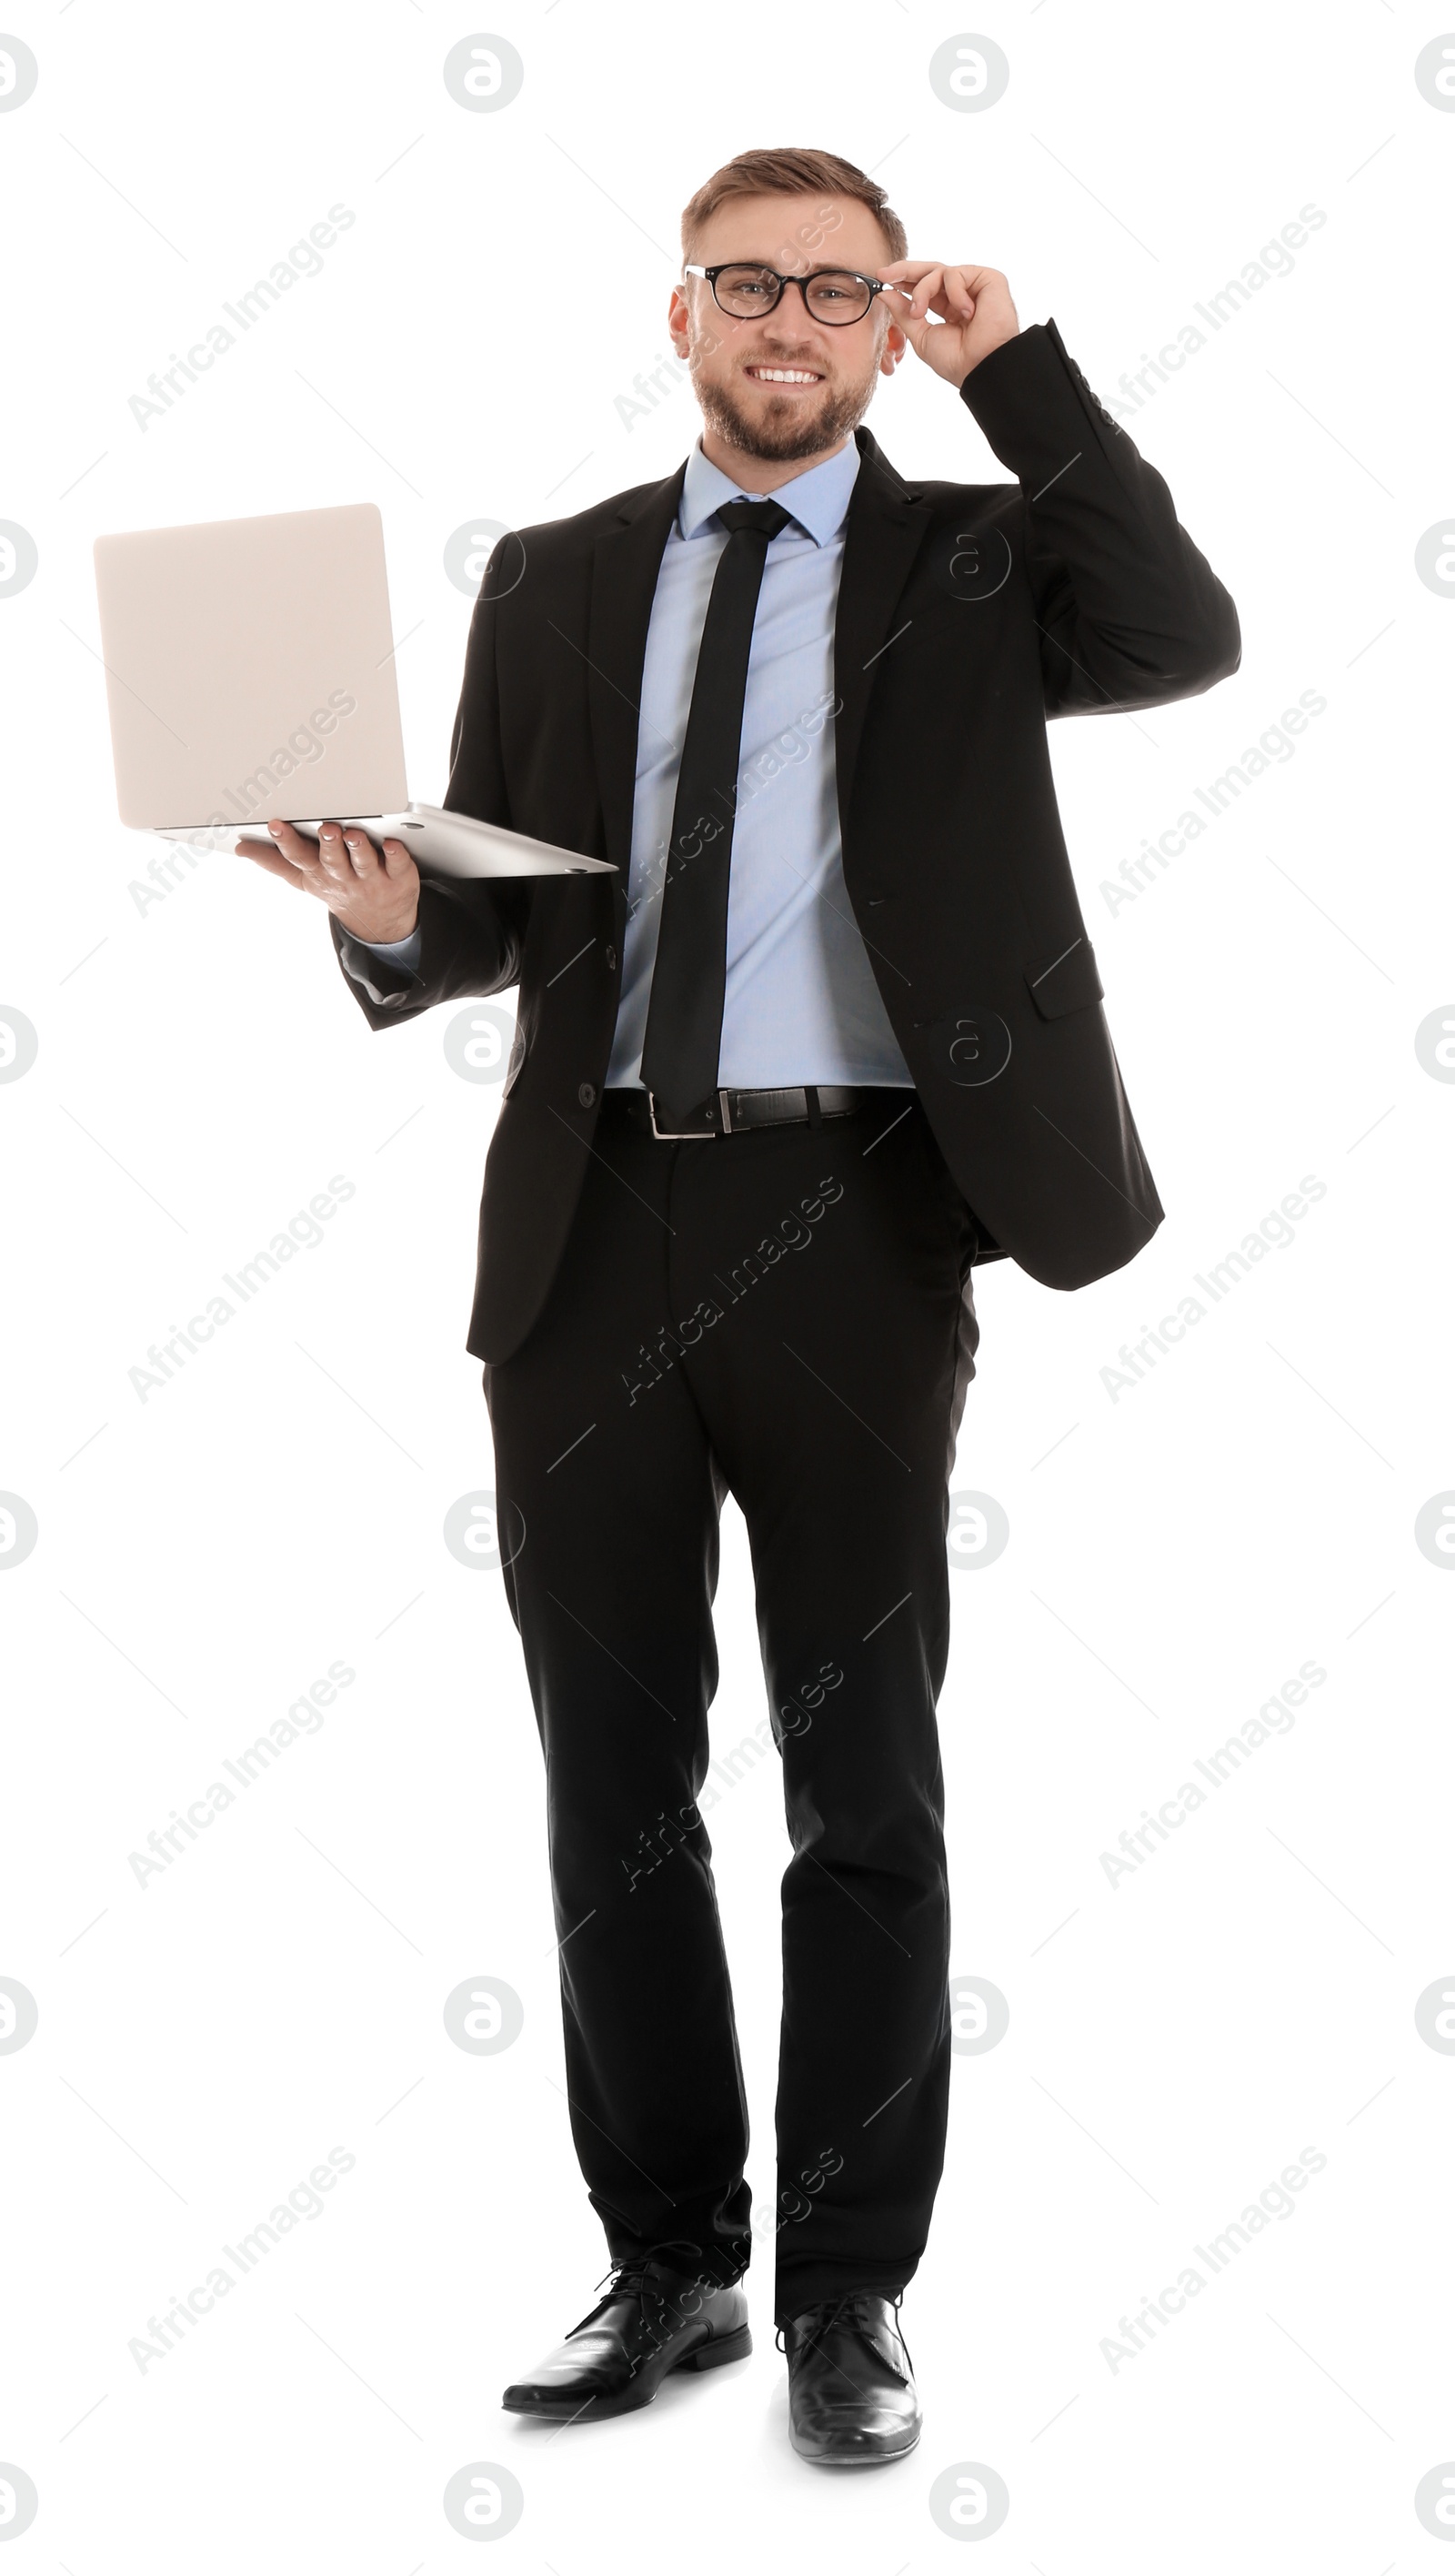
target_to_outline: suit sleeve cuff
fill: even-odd
[[[982,360],[961,383],[960,395],[998,459],[1032,492],[1066,465],[1089,436],[1106,453],[1119,442],[1118,426],[1067,353],[1054,321],[1029,325]]]
[[[335,915],[329,914],[330,928],[339,962],[346,976],[378,1007],[385,1008],[400,1003],[422,980],[417,971],[423,936],[417,926],[407,940],[382,947],[363,943],[344,930]]]

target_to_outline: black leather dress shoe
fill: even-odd
[[[786,2323],[783,2330],[789,2371],[790,2440],[797,2454],[821,2466],[875,2466],[905,2456],[920,2440],[921,2420],[908,2352],[899,2333],[894,2303],[875,2293],[852,2293],[812,2305]]]
[[[597,2420],[640,2408],[652,2401],[664,2376],[679,2369],[699,2371],[744,2358],[752,2351],[745,2292],[739,2286],[703,2287],[692,2277],[653,2259],[639,2264],[617,2266],[606,2296],[531,2373],[505,2390],[501,2405],[508,2411],[551,2420]]]

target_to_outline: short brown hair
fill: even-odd
[[[803,148],[746,150],[717,171],[697,190],[683,211],[681,229],[684,258],[690,256],[698,229],[731,197],[763,194],[850,198],[867,206],[876,218],[887,243],[891,262],[907,257],[907,235],[902,221],[888,205],[886,192],[857,166],[826,150]],[[818,248],[817,240],[805,246]],[[785,253],[795,245],[784,244]]]

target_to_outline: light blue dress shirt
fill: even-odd
[[[730,872],[725,997],[718,1077],[721,1086],[765,1089],[790,1084],[910,1085],[844,886],[835,770],[833,636],[848,506],[860,458],[852,440],[837,455],[779,487],[772,497],[793,516],[768,546],[749,658]],[[640,1087],[640,1062],[661,913],[662,874],[701,638],[717,563],[728,539],[713,515],[729,499],[751,498],[704,456],[699,443],[688,458],[681,501],[660,565],[644,658],[620,1001],[606,1085]],[[418,960],[418,932],[373,952],[408,968]]]

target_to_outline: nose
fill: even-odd
[[[790,347],[805,352],[813,351],[819,344],[812,338],[809,319],[804,308],[796,300],[791,308],[786,294],[770,315],[764,316],[761,327],[765,338],[775,349],[782,350]]]

